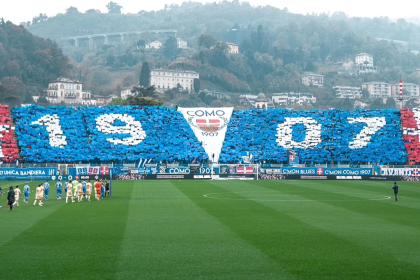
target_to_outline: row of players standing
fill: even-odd
[[[88,202],[94,190],[96,200],[103,199],[108,194],[109,197],[109,181],[105,180],[106,181],[99,180],[95,181],[94,185],[90,182],[73,180],[65,181],[62,184],[61,180],[56,182],[56,197],[58,201],[62,199],[63,186],[67,204],[70,197],[71,202],[75,202],[75,198],[77,198],[78,202],[82,202],[84,197]],[[38,203],[39,206],[43,206],[43,201],[48,200],[50,189],[50,185],[47,180],[45,183],[41,184],[36,188],[34,206]],[[19,202],[20,195],[22,194],[18,186],[12,191],[13,187],[11,185],[8,197],[9,210],[12,210],[14,206],[20,207]],[[23,190],[24,194],[24,203],[28,203],[29,199],[30,189],[29,183],[26,183]]]

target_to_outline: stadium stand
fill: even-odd
[[[27,161],[38,162],[89,162],[102,161],[106,162],[126,160],[135,161],[141,158],[150,159],[154,162],[166,161],[189,162],[198,157],[207,159],[206,153],[186,122],[181,113],[167,107],[145,107],[144,109],[134,106],[121,107],[117,106],[87,108],[83,107],[50,107],[46,108],[34,106],[15,108],[13,114],[16,124],[16,135],[22,150],[21,154]]]
[[[169,107],[150,107],[140,108],[136,106],[75,107],[54,106],[46,108],[34,106],[14,108],[12,113],[16,126],[16,134],[23,159],[30,162],[117,162],[123,160],[134,162],[140,158],[158,162],[176,162],[189,163],[198,158],[205,160],[209,157],[181,113]],[[242,154],[249,152],[253,154],[253,162],[287,163],[290,150],[294,150],[302,163],[338,163],[361,164],[371,163],[388,164],[405,164],[408,155],[411,162],[418,162],[420,158],[420,149],[418,143],[418,136],[410,136],[406,130],[403,141],[400,115],[399,111],[390,109],[345,111],[337,109],[327,110],[298,111],[286,109],[276,109],[260,110],[252,109],[234,111],[230,120],[219,160],[222,163],[237,163],[242,161]],[[405,127],[417,128],[417,124],[412,115],[418,111],[403,109],[401,113]]]
[[[0,156],[3,162],[12,162],[18,159],[19,152],[14,136],[14,131],[12,125],[12,121],[8,105],[0,105],[0,129],[1,127],[0,139],[1,147],[0,152]]]
[[[21,155],[27,162],[72,162],[93,160],[91,147],[88,143],[89,139],[86,132],[86,124],[79,109],[60,106],[52,106],[47,108],[36,106],[29,106],[25,107],[17,107],[11,112],[15,121],[16,135],[21,151]]]
[[[367,110],[345,111],[336,109],[328,110],[297,111],[286,109],[277,109],[259,110],[250,110],[234,111],[229,125],[219,161],[225,163],[240,162],[240,157],[243,152],[250,151],[253,155],[256,162],[286,163],[288,159],[288,150],[295,150],[302,163],[353,163],[357,164],[368,163],[401,164],[405,163],[407,154],[401,136],[399,111],[387,109],[381,110]]]
[[[408,155],[407,157],[410,165],[414,165],[415,164],[420,163],[420,146],[418,130],[419,126],[420,118],[420,109],[412,108],[414,109],[404,108],[401,111],[401,118],[403,129],[403,136],[404,142]]]
[[[95,148],[98,158],[102,160],[118,160],[123,156],[130,161],[135,161],[140,158],[150,159],[154,162],[164,161],[169,162],[175,161],[180,162],[190,162],[195,158],[200,157],[207,159],[206,153],[180,112],[168,107],[145,107],[143,110],[136,106],[128,106],[124,107],[112,106],[111,107],[89,108],[84,111],[87,127],[92,140],[92,144]]]

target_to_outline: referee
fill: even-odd
[[[394,186],[392,188],[394,191],[395,201],[398,201],[398,192],[399,188],[396,182],[394,182]]]

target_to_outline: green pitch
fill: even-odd
[[[400,182],[400,202],[394,201],[390,182],[344,181],[132,181],[123,182],[113,181],[113,198],[99,201],[65,204],[64,200],[56,202],[54,187],[43,207],[32,206],[35,193],[31,194],[29,204],[24,204],[10,212],[6,210],[5,197],[1,197],[0,222],[0,279],[230,279],[420,279],[420,183]],[[1,187],[5,190],[9,182],[0,182]]]

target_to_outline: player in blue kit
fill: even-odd
[[[61,200],[62,198],[62,184],[60,179],[56,184],[56,190],[57,196],[57,200]]]
[[[45,191],[45,200],[49,200],[48,199],[49,194],[50,186],[48,182],[48,180],[42,185],[44,185]]]
[[[26,183],[23,190],[24,190],[24,203],[28,203],[28,200],[30,192],[30,187],[28,183]]]
[[[83,197],[87,198],[86,197],[86,186],[87,184],[85,180],[84,179],[82,183],[83,191]]]
[[[65,180],[64,183],[64,189],[65,197],[67,197],[67,184],[68,184]]]
[[[103,199],[104,198],[105,188],[104,182],[101,180],[101,199]]]

